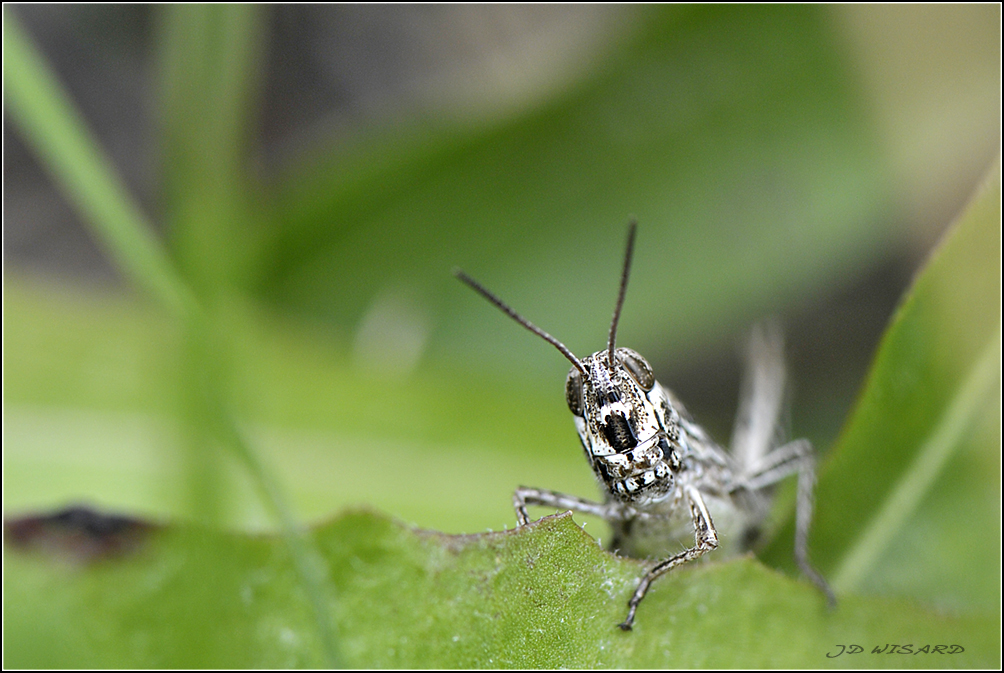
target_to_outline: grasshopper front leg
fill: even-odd
[[[717,532],[699,490],[690,485],[685,491],[690,507],[695,529],[695,546],[664,560],[651,569],[640,582],[628,604],[629,609],[626,619],[619,626],[622,630],[629,631],[632,627],[637,607],[645,596],[652,582],[675,567],[695,559],[718,547]]]
[[[562,510],[569,510],[610,520],[620,518],[614,508],[607,504],[598,503],[581,498],[560,493],[554,491],[531,488],[521,486],[514,492],[513,503],[517,518],[518,526],[523,526],[529,524],[529,519],[526,507],[531,506],[553,507]]]

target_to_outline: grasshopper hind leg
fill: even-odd
[[[741,533],[747,549],[756,543],[763,522],[769,512],[770,496],[775,484],[791,474],[798,473],[796,510],[795,559],[800,569],[826,596],[831,608],[836,602],[831,588],[808,560],[808,534],[812,517],[815,480],[815,453],[811,443],[803,439],[778,446],[779,432],[784,400],[785,373],[783,333],[777,322],[769,321],[755,326],[748,346],[746,371],[731,444],[731,454],[736,466],[737,477],[731,490],[733,498],[748,514],[746,529]]]

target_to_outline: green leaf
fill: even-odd
[[[999,609],[1000,487],[999,475],[1000,455],[1001,253],[1000,168],[998,162],[977,195],[946,236],[912,286],[886,332],[857,405],[821,474],[817,491],[817,512],[811,544],[813,558],[838,591],[867,591],[924,598],[945,607]],[[778,560],[789,552],[790,527],[780,533],[770,557]]]
[[[626,634],[616,627],[643,566],[605,553],[565,515],[549,517],[518,532],[457,536],[410,530],[375,514],[347,514],[314,531],[340,599],[335,608],[347,666],[386,668],[843,667],[993,667],[999,655],[995,619],[947,617],[906,602],[849,596],[837,611],[827,612],[816,589],[776,574],[749,558],[688,568],[662,580],[643,605],[635,631]],[[14,667],[316,667],[322,664],[308,606],[298,587],[285,547],[274,538],[230,535],[180,525],[142,533],[115,556],[81,561],[79,539],[51,528],[5,553],[5,664]],[[890,644],[929,650],[920,654],[873,655],[870,650]],[[935,645],[962,646],[958,654],[931,653]],[[866,651],[837,657],[841,646],[860,645]]]
[[[493,326],[478,298],[466,295],[447,271],[459,265],[580,354],[600,349],[616,292],[624,227],[632,214],[639,218],[639,245],[621,331],[622,339],[656,362],[675,357],[705,339],[738,331],[766,312],[833,286],[872,262],[892,233],[885,212],[888,192],[860,96],[840,56],[827,11],[817,6],[641,8],[629,32],[583,78],[516,116],[480,126],[427,117],[370,128],[295,165],[277,185],[270,212],[272,239],[263,252],[258,296],[350,333],[388,297],[399,298],[429,323],[428,356],[432,362],[472,362],[479,370],[535,372],[540,382],[558,378],[565,364],[548,349]]]

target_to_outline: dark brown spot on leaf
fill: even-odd
[[[84,563],[100,559],[115,557],[135,551],[158,526],[138,519],[116,515],[103,514],[84,506],[73,506],[55,513],[4,519],[4,540],[10,548],[27,551],[38,551],[76,562]]]

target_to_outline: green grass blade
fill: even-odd
[[[85,220],[93,229],[100,243],[132,281],[148,291],[177,315],[184,315],[189,308],[189,294],[144,215],[132,199],[106,156],[87,129],[85,124],[13,13],[3,7],[5,100],[16,126],[39,155],[43,164],[66,192]]]
[[[256,96],[264,69],[261,61],[265,49],[260,8],[252,5],[167,5],[158,11],[158,57],[160,102],[160,130],[165,211],[172,248],[189,280],[202,295],[226,294],[244,284],[249,260],[255,256],[255,209],[250,206],[252,195],[260,192],[250,182],[247,170],[248,152],[258,106]]]
[[[206,365],[225,355],[218,350],[222,342],[214,337],[215,329],[151,232],[152,228],[130,197],[54,76],[17,22],[4,7],[4,72],[10,105],[18,123],[45,163],[81,210],[87,223],[93,227],[112,255],[134,282],[146,288],[181,320],[197,357]],[[305,590],[315,607],[317,625],[330,666],[339,663],[332,623],[327,612],[327,598],[313,568],[318,564],[298,529],[278,485],[263,468],[251,448],[234,429],[234,421],[218,404],[220,397],[219,382],[212,380],[191,393],[204,403],[199,415],[205,414],[256,481],[265,500],[275,512],[303,580]]]
[[[240,429],[230,420],[233,416],[223,415],[227,424],[221,431],[231,449],[240,459],[261,491],[261,499],[270,504],[280,525],[284,540],[289,549],[295,567],[311,606],[320,637],[322,650],[328,667],[341,667],[341,657],[338,644],[336,626],[329,607],[334,598],[323,574],[324,563],[311,539],[302,532],[279,482],[263,464]]]

